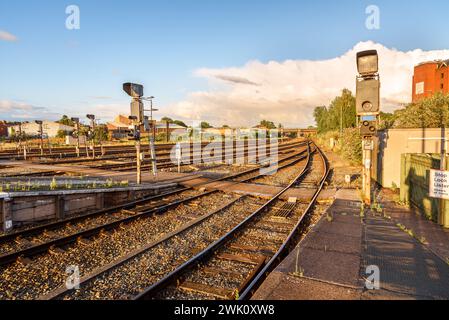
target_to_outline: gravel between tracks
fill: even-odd
[[[237,196],[219,192],[200,198],[186,204],[182,204],[163,213],[134,221],[109,233],[101,234],[92,238],[88,241],[81,241],[68,246],[62,251],[55,250],[35,257],[30,263],[25,264],[17,262],[0,268],[0,299],[32,299],[49,292],[64,284],[68,275],[64,272],[68,266],[78,266],[82,276],[101,266],[111,262],[120,257],[159,238],[165,234],[173,231],[192,219],[208,213],[237,198]]]
[[[105,214],[93,217],[88,217],[78,222],[60,227],[49,232],[45,232],[31,236],[17,239],[0,244],[0,255],[6,254],[12,252],[25,249],[36,244],[47,242],[92,228],[119,220],[130,216],[129,213],[118,211],[110,214]],[[151,208],[162,202],[170,202],[183,199],[201,194],[201,192],[194,190],[186,190],[185,192],[169,195],[159,200],[155,200],[149,201],[137,206],[138,211]]]
[[[81,290],[73,291],[64,297],[64,299],[128,299],[137,294],[142,290],[158,280],[184,262],[209,245],[242,220],[251,212],[249,204],[255,202],[260,204],[260,200],[248,198],[239,201],[195,226],[186,230],[127,262],[124,264],[105,273],[82,286]]]

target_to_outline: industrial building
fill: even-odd
[[[414,71],[412,93],[412,102],[415,102],[423,98],[432,96],[436,93],[441,92],[445,94],[449,93],[449,60],[436,60],[434,61],[424,62],[414,67]]]

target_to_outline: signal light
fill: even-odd
[[[376,121],[373,121],[363,120],[360,129],[360,134],[363,136],[373,136],[377,134],[377,132]]]
[[[134,130],[132,130],[127,134],[128,136],[128,140],[140,140],[140,131],[138,130],[132,129]]]

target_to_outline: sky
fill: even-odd
[[[216,125],[255,125],[263,118],[292,127],[313,125],[313,108],[318,105],[326,105],[345,87],[355,91],[355,55],[357,51],[374,48],[379,51],[383,109],[390,112],[410,101],[413,66],[425,60],[449,58],[448,1],[404,1],[322,0],[310,1],[288,0],[271,1],[259,0],[172,0],[156,1],[78,0],[0,1],[0,119],[13,120],[57,119],[63,114],[85,118],[86,113],[94,113],[103,121],[111,120],[116,114],[129,114],[129,98],[122,90],[122,82],[134,82],[144,84],[146,96],[155,95],[156,117],[169,116],[187,122],[204,120]],[[79,29],[68,29],[66,8],[75,4],[80,10]],[[371,4],[379,8],[379,28],[367,28],[366,23],[372,12],[365,12]]]

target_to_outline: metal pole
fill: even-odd
[[[150,115],[151,131],[152,131],[150,135],[150,152],[152,167],[153,176],[157,177],[157,169],[156,158],[154,141],[155,139],[155,126],[153,122],[153,102],[151,98],[150,101]]]
[[[373,139],[371,138],[364,137],[362,142],[363,152],[363,190],[364,200],[365,204],[370,205],[371,205],[371,176],[372,156],[372,150],[369,148],[367,148],[368,144],[371,147]]]
[[[95,143],[95,120],[93,119],[91,119],[92,135],[92,144],[93,148],[92,152],[93,154],[93,158],[94,160],[96,156],[95,153],[95,146],[96,148]]]
[[[89,158],[89,151],[87,139],[87,136],[85,136],[85,143],[86,157]]]
[[[26,134],[22,132],[22,128],[20,124],[20,138],[21,136],[20,140],[20,142],[22,138],[22,134],[24,139],[23,148],[23,154],[24,160],[27,160],[27,147]]]
[[[104,147],[102,141],[102,135],[100,131],[99,134],[99,145],[100,143],[101,156],[104,156]],[[99,126],[99,130],[103,127]]]
[[[137,173],[137,184],[141,184],[141,162],[140,141],[140,137],[138,137],[136,141],[136,155]],[[136,128],[137,130],[137,125]]]
[[[22,125],[23,124],[19,123],[19,128],[18,143],[18,151],[20,154],[20,150],[22,146]]]
[[[80,126],[79,122],[76,122],[77,138],[77,145],[76,150],[77,156],[79,159],[80,155]]]
[[[169,141],[169,123],[170,122],[166,121],[166,143],[170,142]]]
[[[40,141],[40,147],[42,157],[44,155],[43,144],[43,125],[41,122],[39,125]]]
[[[441,149],[440,164],[440,170],[443,171],[447,171],[447,160],[446,139],[446,134],[445,130],[446,130],[444,122],[442,120],[444,119],[441,119],[441,136],[442,134],[441,142],[441,146],[440,151]],[[440,200],[439,198],[439,206],[438,223],[443,226],[448,227],[449,227],[449,219],[446,219],[446,208],[445,203],[446,205],[446,200],[441,198]]]

